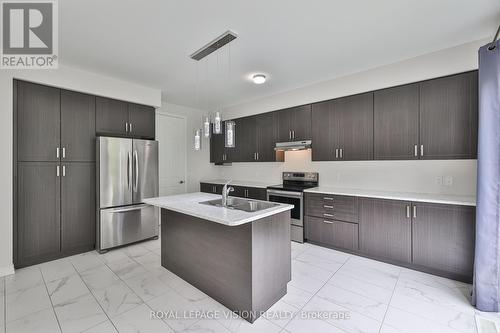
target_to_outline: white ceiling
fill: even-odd
[[[222,105],[228,106],[340,76],[395,62],[493,35],[500,20],[500,1],[494,0],[250,0],[59,0],[60,59],[61,63],[162,89],[164,99],[174,103],[209,109]],[[228,29],[238,33],[238,38],[226,47],[199,62],[190,59],[189,55]],[[257,72],[268,73],[269,81],[262,85],[255,85],[249,81],[248,76]]]

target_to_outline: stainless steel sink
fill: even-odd
[[[227,197],[227,203],[225,208],[232,209],[240,210],[248,212],[254,212],[267,209],[269,208],[278,206],[280,204],[270,202],[258,201],[239,198],[233,197]],[[222,199],[216,199],[202,202],[200,204],[210,205],[223,208]]]

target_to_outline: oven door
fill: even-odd
[[[303,197],[302,192],[283,191],[277,190],[267,189],[267,197],[268,201],[273,202],[293,205],[294,207],[291,211],[291,224],[297,226],[303,227]]]

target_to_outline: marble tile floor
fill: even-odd
[[[160,264],[160,240],[154,240],[111,251],[103,255],[91,252],[18,270],[14,275],[0,278],[0,333],[27,332],[97,332],[219,332],[223,333],[238,332],[343,332],[392,333],[435,332],[444,333],[477,332],[476,317],[500,322],[500,315],[479,313],[470,304],[470,285],[343,253],[308,244],[292,243],[292,280],[288,286],[288,294],[252,325],[232,314],[223,306],[164,268]],[[152,310],[161,311],[154,320],[150,318]]]

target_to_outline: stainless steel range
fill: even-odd
[[[304,209],[304,200],[303,191],[306,189],[316,187],[318,186],[319,174],[316,172],[283,172],[283,184],[274,186],[267,187],[267,197],[268,201],[282,203],[290,204],[294,206],[291,212],[291,240],[298,242],[303,243],[304,239],[304,227],[303,223]]]

